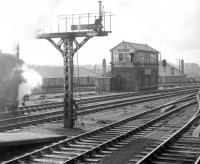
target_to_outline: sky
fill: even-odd
[[[181,58],[187,63],[196,63],[200,65],[200,0],[107,0],[102,1],[104,7],[104,11],[114,13],[112,20],[112,32],[109,36],[92,38],[79,50],[74,59],[75,63],[84,64],[101,64],[104,57],[109,65],[111,59],[110,50],[112,48],[124,40],[130,42],[147,44],[157,50],[161,53],[162,58],[175,64],[177,63],[177,59]],[[0,0],[0,19],[1,23],[0,30],[0,49],[4,52],[13,52],[13,48],[17,41],[19,41],[20,47],[20,56],[27,64],[46,65],[63,65],[63,60],[62,56],[47,40],[41,39],[35,39],[34,34],[43,24],[48,25],[55,23],[58,15],[63,15],[85,13],[94,13],[98,12],[98,1],[94,0],[16,0]]]

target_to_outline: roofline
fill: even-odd
[[[125,41],[123,41],[121,42],[115,46],[111,49],[109,50],[111,51],[122,43]]]
[[[150,52],[160,53],[160,52],[150,46],[146,44],[136,43],[134,43],[123,41],[121,42],[117,45],[111,49],[109,50],[112,51],[113,51],[113,49],[120,45],[122,43],[126,43],[130,46],[137,50],[137,51],[141,51]],[[155,50],[156,51],[151,51],[139,50],[131,45],[132,44],[137,44],[142,45],[146,45]]]
[[[77,66],[80,67],[95,74],[99,76],[103,76],[101,74],[97,73],[92,70],[86,68],[82,66]]]
[[[127,44],[136,49],[139,51],[152,52],[154,52],[161,53],[147,44],[136,43],[126,42]],[[142,45],[146,45],[151,48],[155,50],[156,51],[149,51],[143,50],[139,50],[131,45],[132,44],[137,44]]]

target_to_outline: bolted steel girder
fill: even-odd
[[[56,43],[53,39],[49,38],[45,38],[62,54],[64,61],[64,127],[67,128],[73,128],[74,126],[74,120],[75,112],[73,108],[74,104],[73,95],[73,57],[76,52],[91,38],[93,37],[91,36],[86,36],[80,43],[74,38],[76,37],[63,38],[62,37],[58,43]]]

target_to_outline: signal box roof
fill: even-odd
[[[146,44],[142,44],[136,43],[126,42],[124,41],[122,42],[116,46],[111,49],[110,51],[112,51],[118,48],[132,48],[136,50],[134,51],[142,51],[151,52],[158,53],[160,52]]]

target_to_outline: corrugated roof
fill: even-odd
[[[44,78],[63,78],[64,76],[64,68],[61,66],[30,66],[30,68],[34,69],[36,71]],[[79,77],[77,76],[82,77],[100,77],[101,75],[92,71],[88,69],[83,67],[79,67],[79,68],[76,65],[74,68],[74,77]],[[79,73],[78,72],[79,69]]]
[[[124,41],[122,42],[116,46],[111,49],[112,50],[119,46],[121,44],[127,44],[135,49],[139,51],[145,51],[158,53],[160,52],[146,44],[142,44],[136,43],[126,42]]]

